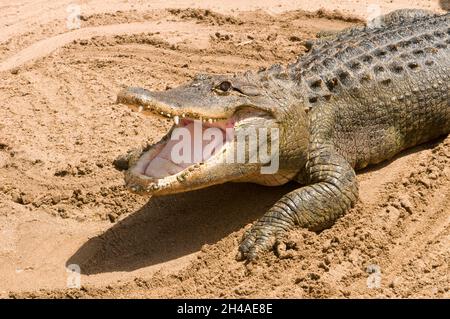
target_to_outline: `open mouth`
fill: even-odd
[[[221,107],[192,106],[188,104],[182,108],[177,102],[168,103],[163,96],[157,97],[158,92],[152,92],[139,88],[128,88],[118,94],[117,102],[126,105],[135,111],[141,112],[146,115],[163,117],[172,119],[174,123],[169,132],[159,141],[141,154],[132,153],[125,176],[125,183],[131,191],[137,193],[145,193],[162,195],[168,193],[174,193],[188,188],[192,190],[226,181],[240,179],[243,175],[256,173],[261,165],[257,147],[261,137],[266,141],[267,136],[261,135],[254,139],[257,129],[273,127],[275,123],[273,115],[250,104],[245,101],[239,105]],[[173,97],[178,102],[180,97]],[[262,134],[269,132],[262,130]]]
[[[228,143],[233,140],[236,117],[233,116],[228,119],[197,119],[180,116],[167,114],[161,115],[173,118],[174,124],[167,135],[158,143],[148,151],[143,153],[135,165],[132,169],[133,173],[143,178],[151,179],[155,182],[180,173],[190,171],[196,167],[214,159],[219,154],[224,152]]]

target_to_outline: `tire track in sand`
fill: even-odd
[[[176,22],[165,24],[160,24],[157,22],[145,22],[143,23],[137,23],[117,24],[95,27],[82,28],[54,36],[37,42],[19,52],[13,56],[0,63],[0,72],[10,70],[18,67],[30,61],[38,59],[50,54],[59,48],[76,40],[83,40],[98,36],[107,36],[133,34],[147,32],[154,32],[175,33],[175,37],[172,38],[169,36],[164,39],[169,42],[176,40],[177,42],[184,39],[194,39],[197,47],[202,48],[206,47],[208,43],[208,37],[198,37],[202,34],[208,34],[204,31],[210,28],[189,22]]]

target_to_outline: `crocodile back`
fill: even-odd
[[[439,16],[425,17],[380,28],[361,28],[343,32],[333,39],[321,43],[308,54],[300,58],[290,66],[291,75],[298,84],[305,103],[311,109],[332,109],[333,119],[331,134],[336,146],[355,168],[359,168],[387,159],[404,149],[427,141],[450,131],[449,81],[450,65],[450,13]]]

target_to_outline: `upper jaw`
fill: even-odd
[[[234,111],[231,107],[215,108],[202,107],[200,112],[199,107],[190,106],[188,105],[178,106],[176,102],[168,102],[171,96],[167,97],[168,92],[154,92],[138,87],[129,87],[119,92],[117,99],[117,103],[125,104],[136,111],[150,113],[169,118],[186,118],[200,120],[207,122],[214,122],[226,119],[232,116]],[[177,96],[173,96],[173,100],[176,101]],[[171,95],[176,95],[172,93]]]

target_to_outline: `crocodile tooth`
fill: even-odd
[[[185,114],[183,112],[182,117],[185,118]]]
[[[138,108],[138,112],[142,112],[144,110],[143,106],[139,106]]]
[[[171,118],[171,114],[169,113],[165,114],[167,115],[167,117]]]
[[[174,119],[173,117],[175,125],[178,125],[179,123],[179,116],[174,116]]]
[[[208,120],[209,123],[213,123],[213,121],[211,118],[209,119]]]

